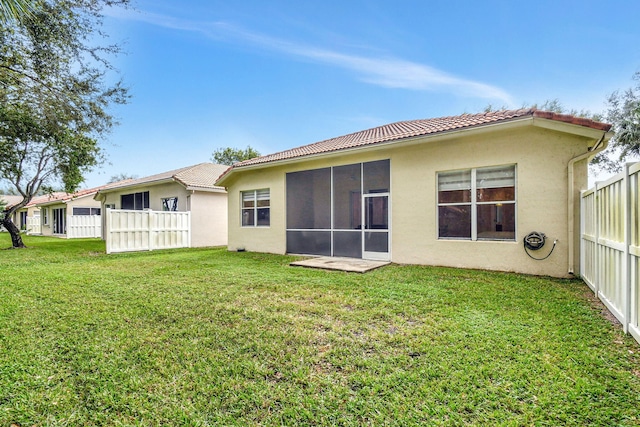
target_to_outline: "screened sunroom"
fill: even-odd
[[[389,225],[390,177],[390,160],[359,163],[286,173],[286,249],[288,253],[386,260],[390,260],[390,229]]]

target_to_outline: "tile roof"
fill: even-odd
[[[215,183],[221,174],[225,172],[228,167],[227,165],[222,165],[210,163],[204,163],[187,168],[178,173],[173,177],[187,187],[212,188],[221,188],[215,186]]]
[[[225,175],[233,169],[249,166],[331,152],[420,136],[442,133],[455,130],[464,129],[527,117],[538,117],[587,127],[608,132],[611,125],[573,116],[533,109],[520,109],[518,110],[506,110],[474,114],[397,122],[299,147],[284,151],[251,159],[236,164],[226,170]]]
[[[145,177],[122,182],[102,190],[113,190],[123,188],[155,183],[160,181],[175,180],[187,187],[193,187],[207,189],[217,189],[224,190],[224,188],[215,186],[215,183],[218,178],[229,166],[210,163],[201,163],[196,165],[186,167],[165,172]]]
[[[61,200],[65,197],[70,197],[70,194],[63,192],[53,192],[53,193],[35,196],[31,200],[25,207],[29,207],[37,205],[42,203],[46,203]]]
[[[13,195],[0,195],[0,200],[4,201],[6,204],[6,208],[9,208],[17,204],[23,200],[23,196]]]
[[[38,205],[57,203],[64,203],[84,197],[91,196],[97,193],[98,191],[132,181],[128,179],[121,181],[87,189],[82,189],[73,193],[57,192],[34,197],[26,207]]]
[[[94,195],[96,193],[100,190],[104,189],[130,181],[131,180],[124,180],[114,183],[112,183],[97,187],[79,190],[73,193],[59,192],[54,192],[42,195],[34,196],[29,203],[23,207],[27,208],[39,205],[57,203],[63,203],[83,197]],[[5,198],[8,202],[9,207],[17,204],[23,200],[22,196],[0,196],[0,198]]]

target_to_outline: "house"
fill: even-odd
[[[68,193],[60,192],[54,192],[49,194],[34,196],[29,203],[14,212],[11,219],[14,224],[21,230],[29,234],[41,234],[41,220],[40,215],[41,211],[37,203],[46,203],[64,197]],[[13,206],[23,201],[23,196],[6,196],[11,197],[12,202],[8,203],[7,207]]]
[[[29,203],[13,213],[12,221],[22,230],[29,234],[35,234],[67,238],[101,237],[101,207],[100,202],[94,200],[93,196],[101,189],[126,182],[126,180],[93,188],[79,190],[73,193],[55,192],[34,196]],[[15,205],[23,200],[22,196],[5,196],[13,197],[11,205]]]
[[[191,246],[195,247],[227,245],[227,194],[224,188],[215,185],[215,181],[229,166],[210,163],[202,163],[142,178],[136,179],[98,191],[94,198],[100,202],[103,210],[107,209],[142,210],[149,209],[159,211],[191,211]],[[103,239],[107,237],[104,234],[105,227],[103,227]]]
[[[25,208],[34,208],[40,211],[33,214],[40,217],[40,234],[47,236],[54,236],[68,238],[89,238],[101,237],[101,207],[99,202],[92,199],[98,190],[110,186],[104,186],[80,190],[73,193],[56,193],[35,197]]]
[[[23,200],[23,196],[13,195],[0,195],[0,201],[5,205],[1,213],[3,216],[7,209],[19,203]],[[24,218],[24,227],[26,227],[26,215],[24,216],[14,213],[12,217],[12,222],[22,229],[22,225],[23,227],[22,221]],[[2,225],[0,223],[0,231],[6,231]]]
[[[605,147],[610,137],[610,125],[576,117],[532,109],[522,109],[398,122],[244,161],[228,169],[216,183],[227,188],[229,205],[229,251],[241,250],[386,260],[398,263],[434,265],[508,271],[564,277],[579,271],[580,190],[587,189],[587,166],[590,159]],[[545,242],[535,242],[537,234],[529,238],[530,247],[526,248],[522,242],[530,232],[545,233]]]

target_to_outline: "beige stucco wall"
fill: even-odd
[[[286,252],[285,209],[285,174],[289,172],[384,159],[391,159],[391,193],[390,197],[391,261],[398,263],[422,264],[508,271],[563,277],[568,275],[569,234],[568,229],[568,164],[571,159],[586,152],[595,143],[594,139],[528,125],[428,140],[422,143],[405,145],[398,144],[375,151],[364,151],[333,157],[234,173],[226,182],[229,195],[229,250],[245,249],[251,251],[282,253]],[[437,239],[437,171],[516,164],[517,219],[516,224],[516,241],[474,241]],[[240,191],[271,188],[271,223],[269,227],[240,227]],[[575,271],[579,271],[579,191],[587,187],[587,160],[575,164],[573,192],[575,221],[574,225]],[[534,261],[523,250],[522,239],[531,231],[543,231],[548,237],[547,245],[533,255],[542,257],[551,247],[554,239],[559,239],[555,252],[545,261]]]
[[[44,206],[40,207],[41,231],[41,235],[49,236],[53,235],[53,223],[52,208],[63,208],[67,206],[63,204],[56,205]],[[44,210],[47,209],[47,224],[44,223]]]
[[[195,191],[187,190],[183,185],[176,182],[158,184],[135,187],[129,187],[104,193],[102,203],[114,205],[116,209],[122,209],[120,196],[140,192],[149,191],[149,201],[150,209],[156,211],[163,211],[162,198],[178,197],[178,211],[191,211],[191,241],[192,247],[222,246],[227,244],[227,196],[225,192]],[[103,219],[103,239],[105,228]]]
[[[216,193],[194,192],[191,196],[190,204],[191,206],[191,239],[192,247],[223,246],[227,244],[227,197],[226,193]]]
[[[29,206],[20,209],[13,213],[12,218],[12,222],[19,227],[20,227],[20,214],[23,212],[27,212],[27,218],[32,218],[35,216],[40,215],[40,208],[35,206]]]
[[[567,165],[570,159],[586,151],[588,143],[585,139],[538,128],[528,128],[485,135],[478,138],[455,140],[397,150],[392,157],[393,179],[392,198],[393,232],[392,259],[397,262],[511,271],[557,276],[566,276],[568,269],[568,204]],[[462,169],[502,164],[516,164],[517,217],[515,242],[485,241],[438,240],[436,222],[437,185],[435,172],[454,169]],[[559,240],[553,255],[544,261],[535,261],[528,257],[522,247],[522,238],[531,231],[543,231],[548,237],[547,247],[532,254],[538,258],[546,254],[555,238]],[[424,198],[412,208],[416,182],[424,191]],[[586,163],[579,166],[585,170],[577,176],[582,182],[577,187],[586,188]],[[417,229],[415,224],[423,224]]]
[[[233,251],[243,249],[248,251],[265,252],[281,254],[286,252],[285,213],[285,183],[284,174],[295,169],[279,167],[275,167],[241,175],[235,184],[228,187],[228,248]],[[240,208],[241,203],[240,196],[242,191],[262,189],[270,188],[270,227],[242,227]]]

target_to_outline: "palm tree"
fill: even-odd
[[[34,0],[0,0],[0,25],[17,21],[22,21],[25,17],[29,16],[34,9],[36,1]]]

